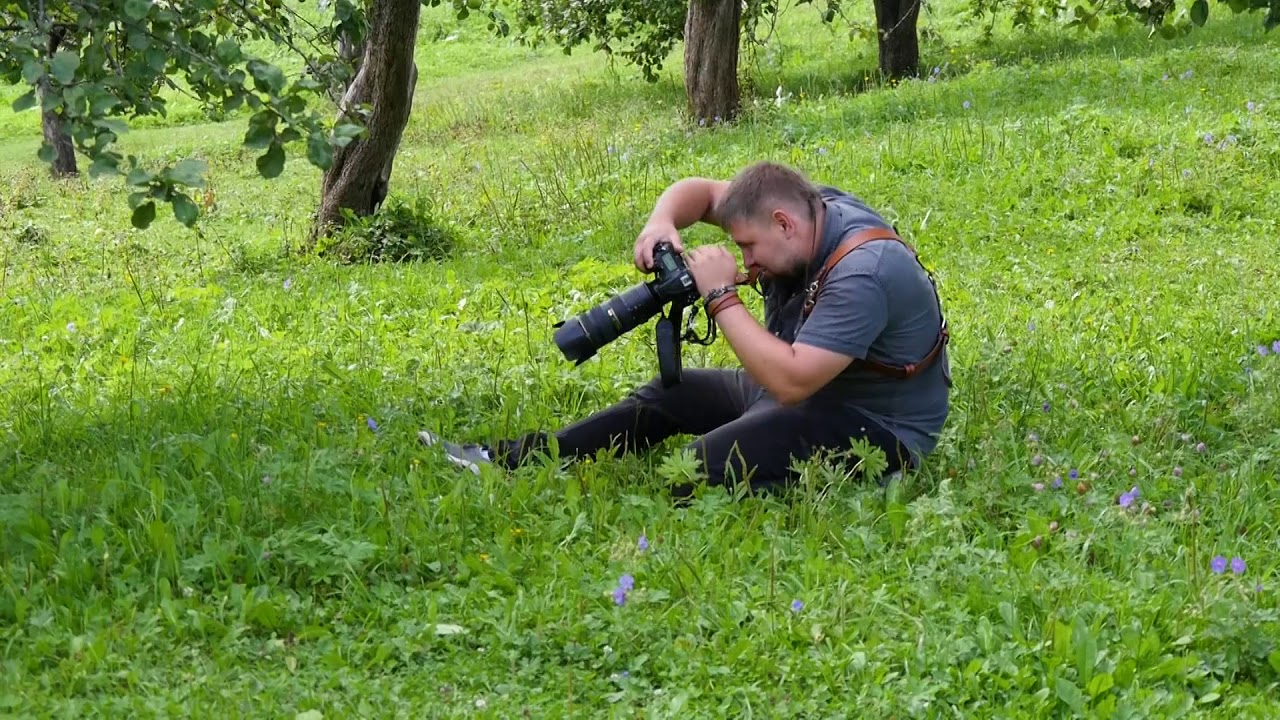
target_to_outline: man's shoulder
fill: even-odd
[[[860,275],[871,275],[881,282],[889,283],[907,273],[913,272],[916,264],[915,256],[906,246],[895,240],[874,240],[861,245],[841,259],[831,270],[829,278],[833,280]]]

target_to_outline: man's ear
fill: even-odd
[[[795,224],[792,217],[783,210],[779,208],[774,210],[771,215],[771,218],[774,222],[779,224],[784,233],[795,230]]]

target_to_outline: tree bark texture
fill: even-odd
[[[413,59],[419,21],[421,0],[375,0],[370,11],[370,28],[359,70],[341,102],[339,111],[342,116],[353,116],[361,104],[368,104],[372,110],[365,120],[366,135],[337,150],[331,166],[324,176],[321,203],[317,215],[314,237],[318,237],[343,224],[342,209],[349,209],[359,216],[372,215],[387,195],[393,162],[410,115],[418,73]]]
[[[922,0],[874,0],[877,23],[879,69],[885,79],[896,80],[918,75],[919,66],[919,48],[917,22]]]
[[[736,117],[740,109],[740,92],[738,73],[741,3],[737,0],[690,0],[686,17],[684,66],[688,109],[694,120],[700,122],[728,121]]]

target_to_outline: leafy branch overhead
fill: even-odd
[[[244,145],[261,153],[255,162],[261,175],[270,179],[283,173],[286,145],[304,141],[309,163],[328,170],[335,151],[363,135],[361,107],[339,121],[326,121],[310,101],[348,83],[354,75],[352,58],[339,57],[336,39],[345,37],[363,45],[368,4],[379,0],[320,0],[321,22],[282,0],[186,0],[179,2],[141,0],[0,0],[0,82],[30,87],[12,104],[15,111],[38,109],[44,117],[45,139],[38,153],[40,160],[66,168],[65,174],[75,174],[75,153],[90,160],[90,176],[122,175],[129,186],[133,225],[144,229],[155,219],[158,203],[171,203],[176,220],[194,226],[199,210],[184,189],[204,187],[205,163],[189,158],[160,169],[146,168],[138,157],[119,152],[116,141],[129,129],[125,118],[167,114],[166,94],[177,92],[195,98],[208,113],[215,116],[250,109]],[[305,71],[292,78],[278,65],[245,49],[252,41],[267,41],[299,59]],[[477,0],[451,0],[461,17],[478,7]],[[491,13],[491,24],[505,31],[501,18]],[[442,0],[424,0],[423,4],[436,5]]]

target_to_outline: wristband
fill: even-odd
[[[735,292],[722,299],[712,307],[708,308],[708,315],[710,319],[714,320],[717,315],[725,309],[737,305],[744,305],[741,299]]]
[[[711,303],[718,298],[730,292],[736,292],[736,286],[732,285],[727,285],[716,288],[711,291],[703,298],[704,306],[710,306]]]

